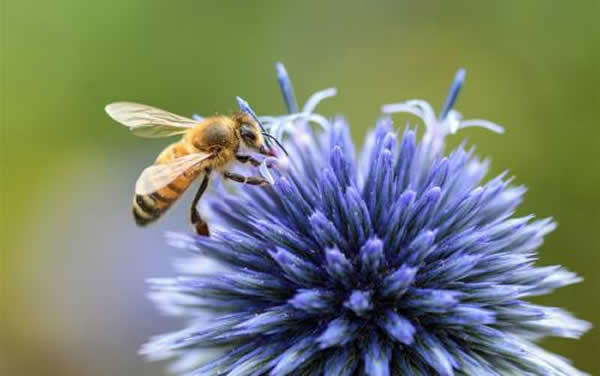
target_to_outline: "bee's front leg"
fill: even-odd
[[[267,186],[271,184],[265,179],[261,177],[255,176],[250,176],[248,177],[232,172],[227,171],[223,173],[225,178],[244,184]]]
[[[236,159],[241,163],[249,163],[254,166],[256,167],[260,165],[261,163],[260,161],[253,157],[249,155],[236,155]]]
[[[262,162],[253,157],[249,155],[236,155],[236,159],[241,163],[250,163],[252,166],[256,167],[260,166]],[[274,164],[274,162],[269,162],[266,164],[267,168],[272,168]]]

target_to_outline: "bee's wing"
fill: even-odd
[[[160,109],[145,105],[128,102],[115,102],[106,106],[105,110],[109,116],[118,122],[126,126],[135,134],[141,137],[152,138],[158,138],[171,136],[184,133],[190,128],[195,126],[198,122]]]
[[[201,153],[194,153],[177,158],[168,163],[149,166],[142,172],[135,185],[135,193],[139,195],[147,195],[153,193],[166,186],[189,169],[194,167],[201,162],[211,157],[213,154]]]

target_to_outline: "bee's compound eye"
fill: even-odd
[[[242,124],[240,130],[241,136],[245,139],[251,141],[255,141],[257,137],[255,132],[252,126],[248,124]]]

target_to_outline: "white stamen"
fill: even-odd
[[[401,113],[408,113],[421,118],[427,130],[424,138],[432,141],[441,142],[447,134],[455,134],[458,130],[469,127],[480,127],[500,134],[504,132],[504,128],[498,124],[482,119],[462,120],[462,115],[457,110],[450,110],[444,120],[440,121],[435,115],[433,108],[426,102],[422,100],[410,100],[402,103],[383,105],[382,112],[386,114]]]
[[[475,127],[480,127],[491,131],[500,134],[504,133],[504,128],[497,124],[486,120],[480,119],[472,119],[470,120],[465,120],[460,122],[460,128]]]
[[[267,164],[267,159],[269,159],[270,158],[265,158],[259,167],[259,171],[262,177],[264,177],[270,184],[274,184],[275,180],[270,172],[268,167]]]
[[[315,93],[308,99],[303,108],[303,113],[312,113],[315,109],[318,104],[323,100],[327,98],[335,96],[337,93],[337,88],[329,88]]]

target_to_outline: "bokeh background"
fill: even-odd
[[[159,106],[181,114],[227,113],[235,109],[234,95],[248,99],[261,114],[283,113],[273,69],[274,61],[284,61],[292,75],[300,101],[316,90],[337,85],[340,95],[319,108],[325,114],[345,113],[353,126],[353,135],[358,142],[373,124],[381,104],[412,98],[426,98],[439,108],[455,70],[463,65],[468,71],[467,82],[457,106],[466,116],[483,117],[504,125],[508,131],[502,137],[476,129],[463,132],[484,156],[491,156],[493,173],[508,169],[530,189],[519,213],[556,217],[560,227],[547,238],[540,255],[540,264],[562,264],[582,274],[586,281],[539,299],[542,303],[561,306],[598,325],[600,280],[600,123],[600,1],[504,1],[500,2],[424,1],[318,1],[228,2],[123,0],[34,2],[1,0],[1,170],[0,375],[161,375],[166,364],[147,363],[135,353],[147,337],[182,326],[178,320],[162,317],[145,297],[145,278],[174,274],[170,261],[177,252],[162,244],[165,230],[187,230],[185,204],[181,204],[160,224],[142,231],[131,221],[130,202],[133,184],[140,170],[151,162],[166,142],[136,138],[105,116],[103,105],[115,100],[130,100]],[[572,359],[578,367],[591,373],[599,373],[600,334],[594,329],[580,340],[546,340],[545,346]],[[454,136],[449,143],[456,144],[462,138]]]

